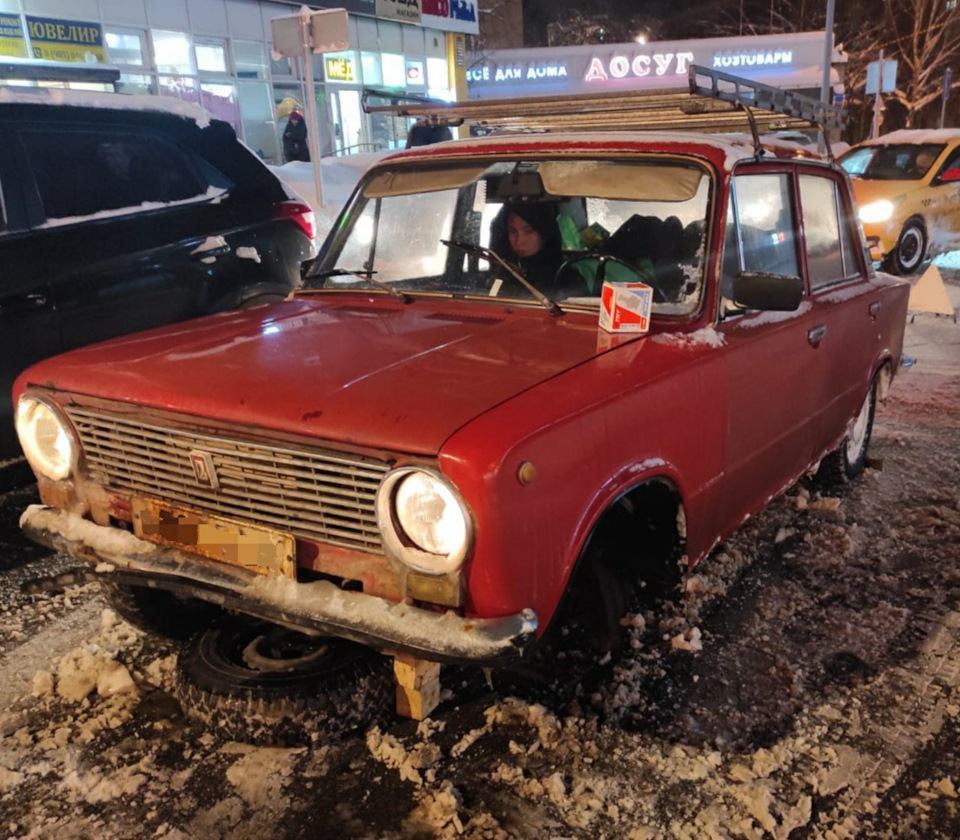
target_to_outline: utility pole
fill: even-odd
[[[825,34],[822,69],[821,94],[821,101],[826,105],[831,105],[830,98],[830,87],[833,45],[835,6],[835,0],[828,0],[826,12]]]
[[[313,44],[311,29],[312,13],[308,6],[302,4],[299,15],[302,49],[301,63],[302,75],[306,83],[306,107],[309,124],[308,139],[310,154],[310,158],[313,163],[314,187],[318,203],[322,207],[323,203],[321,169],[322,163],[319,152],[319,144],[318,140],[319,124],[316,114],[316,98],[312,60]]]
[[[827,106],[831,106],[830,95],[831,69],[832,65],[834,17],[835,9],[835,0],[828,0],[827,4],[825,30],[821,88],[821,102]],[[825,135],[827,130],[820,131],[820,145],[825,147],[820,148],[821,154],[826,152],[825,145],[828,141]]]
[[[881,112],[883,109],[882,100],[883,80],[884,52],[882,47],[879,52],[878,67],[878,80],[877,91],[875,97],[874,110],[870,136],[872,140],[879,135],[879,127],[882,120]]]

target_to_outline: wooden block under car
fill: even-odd
[[[440,684],[439,678],[440,664],[406,655],[397,655],[394,659],[394,674],[396,685],[396,710],[399,715],[422,721],[439,704]]]

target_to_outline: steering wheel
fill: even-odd
[[[597,264],[596,281],[602,286],[605,276],[607,262],[615,262],[632,272],[637,278],[637,282],[647,282],[642,279],[645,272],[635,265],[626,260],[616,256],[607,254],[579,253],[568,258],[561,264],[556,276],[558,282],[566,269],[574,268],[577,263],[588,260],[595,260]],[[646,283],[653,289],[653,301],[661,303],[666,302],[666,298],[662,290],[650,283]]]

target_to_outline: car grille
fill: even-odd
[[[388,463],[347,453],[317,450],[303,451],[149,424],[75,405],[64,408],[80,434],[89,478],[112,489],[129,492],[215,514],[273,527],[300,536],[339,546],[383,553],[376,521],[375,498],[380,481],[390,467]],[[216,489],[198,484],[189,453],[208,453],[220,486]]]

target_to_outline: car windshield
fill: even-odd
[[[872,180],[917,180],[924,177],[943,149],[943,144],[924,144],[904,143],[906,144],[873,145],[852,149],[839,159],[839,163],[851,176]]]
[[[500,300],[520,300],[564,308],[599,307],[602,283],[643,282],[653,286],[653,314],[688,314],[698,307],[702,289],[703,241],[711,181],[706,169],[686,160],[652,157],[634,161],[560,160],[480,160],[439,163],[396,164],[376,168],[367,175],[321,257],[304,281],[304,290],[357,288],[389,290],[408,299],[423,293]]]

